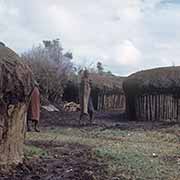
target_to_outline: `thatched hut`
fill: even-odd
[[[28,98],[33,87],[32,74],[30,70],[27,65],[23,63],[19,56],[13,51],[2,44],[0,44],[0,165],[14,164],[21,162],[23,157],[23,148],[25,128],[25,124],[27,108]]]
[[[130,120],[135,120],[158,121],[162,121],[167,120],[176,121],[180,121],[180,67],[165,67],[163,68],[159,68],[142,71],[135,73],[131,75],[124,81],[123,86],[126,98],[126,110]]]
[[[91,74],[90,77],[91,78],[93,83],[92,86],[93,86],[92,91],[92,95],[94,104],[96,109],[99,111],[115,110],[124,109],[125,107],[125,98],[124,93],[122,87],[122,83],[124,79],[124,77],[119,77],[111,75],[107,75]]]
[[[100,111],[111,110],[115,110],[124,109],[125,107],[125,98],[124,93],[122,87],[122,83],[124,79],[124,77],[119,77],[111,75],[102,75],[95,73],[90,73],[90,78],[92,81],[92,87],[91,94],[93,102],[94,105],[96,110]],[[79,99],[79,92],[80,80],[76,79],[69,82],[64,90],[64,93],[63,100],[68,101],[73,101],[77,103],[78,103]]]

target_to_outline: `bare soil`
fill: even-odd
[[[35,145],[45,149],[49,152],[47,157],[39,157],[28,160],[29,159],[25,159],[23,164],[19,164],[16,168],[13,168],[10,172],[6,173],[0,173],[0,179],[5,180],[84,180],[107,179],[106,164],[95,158],[91,152],[91,150],[88,146],[84,146],[76,144],[57,144],[49,142],[43,143],[45,142],[36,142]]]
[[[52,128],[60,126],[71,127],[80,127],[80,128],[89,126],[93,128],[96,127],[100,127],[106,129],[115,129],[117,128],[121,130],[138,130],[136,131],[156,130],[170,127],[178,123],[173,122],[162,122],[156,121],[158,122],[146,121],[147,122],[139,121],[129,121],[126,116],[126,114],[122,111],[99,112],[96,112],[94,116],[94,120],[92,124],[90,124],[88,117],[86,117],[82,120],[80,126],[79,123],[79,112],[49,112],[42,110],[42,114],[41,117],[42,119],[40,123],[42,128],[49,127],[47,128]]]

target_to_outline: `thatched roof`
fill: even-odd
[[[178,91],[180,94],[180,66],[176,66],[178,67],[167,67],[152,69],[138,72],[133,74],[126,78],[126,79],[123,84],[123,88],[125,92],[133,94],[152,93],[176,93],[177,95]]]
[[[95,73],[90,73],[89,76],[90,81],[91,79],[92,85],[92,90],[97,92],[98,91],[99,91],[103,93],[115,94],[120,93],[124,94],[122,86],[123,82],[125,78],[126,77],[121,77],[112,75],[108,75],[106,74],[102,75]],[[66,84],[67,86],[65,90],[67,93],[68,89],[74,93],[78,93],[81,81],[81,77],[78,75],[76,76],[71,76],[68,83]]]
[[[102,75],[94,73],[95,74],[91,73],[90,76],[91,81],[92,79],[92,83],[94,87],[99,89],[100,90],[107,90],[112,91],[123,92],[122,85],[125,78],[126,77],[120,77],[112,75]]]
[[[3,46],[0,46],[0,98],[7,99],[6,95],[7,96],[11,95],[12,96],[19,100],[25,100],[25,97],[29,95],[31,91],[33,86],[34,86],[32,78],[32,73],[28,66],[24,63],[23,62],[19,56],[13,51],[7,47]]]

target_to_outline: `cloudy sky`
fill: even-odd
[[[0,41],[4,42],[19,53],[26,51],[34,46],[39,44],[42,40],[60,38],[60,39],[65,50],[69,50],[73,52],[75,62],[78,63],[91,64],[89,63],[100,61],[104,64],[106,68],[119,75],[126,75],[139,70],[162,66],[180,65],[180,0],[27,0],[0,0]]]

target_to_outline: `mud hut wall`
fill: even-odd
[[[23,160],[23,148],[25,132],[26,118],[27,108],[30,94],[32,90],[35,85],[35,83],[31,69],[23,61],[16,53],[7,47],[0,47],[0,106],[0,166],[8,166],[8,165],[21,163]]]
[[[153,94],[149,95],[143,95],[135,97],[135,115],[137,120],[148,121],[161,121],[168,120],[173,121],[180,122],[180,98],[174,97],[173,95],[169,94],[170,95],[160,94]]]
[[[22,162],[23,158],[23,151],[24,145],[23,147],[24,141],[25,130],[26,114],[26,104],[22,103],[19,103],[15,105],[11,105],[11,106],[8,111],[8,116],[0,116],[1,123],[0,128],[0,153],[1,151],[0,158],[0,165],[19,164],[17,163]],[[4,122],[4,125],[1,124]]]

